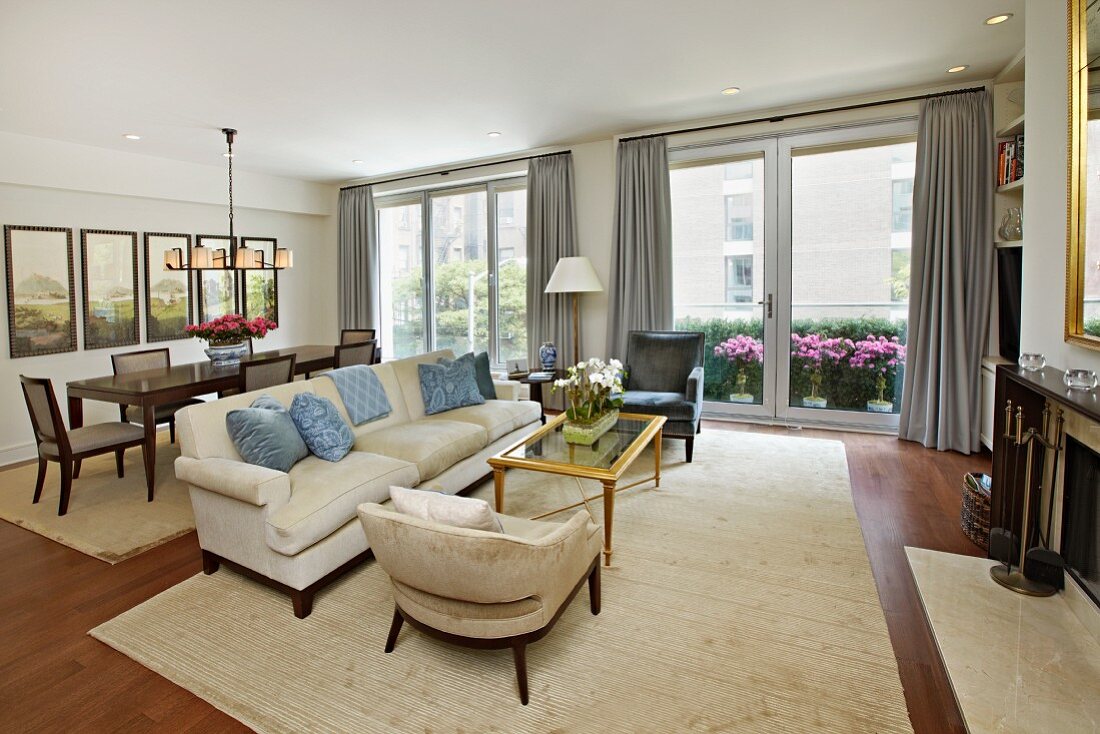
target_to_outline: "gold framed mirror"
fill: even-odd
[[[1068,117],[1069,125],[1067,260],[1065,319],[1065,340],[1069,342],[1100,351],[1100,0],[1068,0],[1068,68],[1069,94]],[[1090,94],[1090,69],[1097,75],[1097,94]]]

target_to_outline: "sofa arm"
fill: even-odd
[[[180,456],[175,461],[175,471],[177,479],[193,486],[257,506],[269,506],[274,510],[288,503],[291,493],[290,479],[288,474],[264,467],[222,458],[198,459]]]
[[[686,390],[686,399],[691,402],[701,407],[702,402],[704,374],[704,369],[701,365],[694,368],[689,375]]]
[[[493,383],[496,391],[497,399],[506,400],[517,401],[521,399],[521,390],[522,386],[520,382],[512,380],[498,380],[494,379]]]

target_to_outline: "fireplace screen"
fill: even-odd
[[[1066,461],[1064,479],[1062,554],[1066,562],[1068,572],[1081,584],[1096,603],[1100,604],[1100,520],[1100,456],[1070,436],[1066,436]]]

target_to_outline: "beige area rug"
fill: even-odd
[[[148,502],[141,450],[137,447],[126,450],[123,480],[117,477],[114,454],[108,454],[84,460],[79,478],[74,481],[66,516],[57,516],[60,488],[60,469],[56,462],[49,465],[40,503],[32,504],[37,471],[37,462],[0,471],[0,518],[101,560],[114,564],[192,531],[195,525],[187,486],[175,479],[173,463],[180,450],[168,442],[167,432],[161,432],[158,443],[154,502]]]
[[[583,589],[549,636],[529,648],[530,706],[519,705],[510,651],[469,651],[430,639],[405,625],[392,655],[382,652],[393,609],[388,581],[376,563],[368,562],[318,597],[311,617],[297,621],[285,597],[224,570],[210,576],[197,575],[91,631],[98,638],[260,732],[683,732],[911,732],[898,672],[853,505],[843,445],[837,442],[713,431],[698,436],[693,466],[683,463],[682,443],[666,442],[662,488],[627,490],[616,499],[614,564],[603,572],[603,613],[592,617]],[[577,485],[572,481],[525,472],[509,472],[505,495],[511,513],[532,515],[576,498]],[[651,468],[651,453],[635,462],[635,476]],[[491,483],[475,491],[491,498]]]

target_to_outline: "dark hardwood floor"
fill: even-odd
[[[0,586],[4,591],[0,607],[0,731],[236,732],[249,730],[200,699],[86,635],[86,631],[195,574],[203,566],[194,532],[113,567],[8,523],[0,521]],[[916,734],[965,733],[964,727],[922,609],[903,549],[907,545],[973,555],[983,555],[958,529],[961,476],[971,470],[989,471],[990,457],[941,453],[885,436],[768,427],[706,421],[703,430],[751,431],[842,440],[846,446],[856,507],[899,667],[910,715]],[[669,459],[682,455],[674,449]]]

